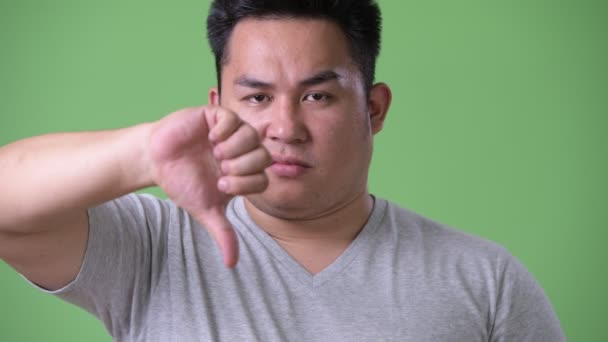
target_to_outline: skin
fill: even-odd
[[[232,267],[237,263],[238,253],[234,231],[225,216],[225,207],[232,195],[243,195],[263,191],[268,183],[264,170],[270,163],[270,157],[260,142],[254,129],[232,112],[218,106],[204,106],[179,110],[158,121],[110,131],[51,134],[21,140],[0,148],[0,186],[4,190],[0,200],[0,258],[30,280],[50,290],[61,288],[74,279],[81,267],[88,237],[88,224],[87,209],[142,188],[159,185],[175,203],[186,210],[206,227],[221,249],[227,266]],[[218,185],[221,172],[217,166],[224,161],[236,161],[242,159],[247,160],[247,176],[231,172],[224,173],[222,177],[231,181],[231,189],[224,190]],[[238,147],[222,157],[214,158],[213,147],[220,143],[228,143]],[[255,139],[243,139],[248,136]]]
[[[158,121],[110,131],[51,134],[25,139],[0,147],[0,258],[30,280],[50,290],[61,288],[73,280],[80,270],[88,237],[87,209],[153,184],[160,186],[171,199],[206,227],[221,249],[227,267],[235,266],[238,259],[237,238],[225,214],[227,202],[235,195],[246,196],[246,207],[253,219],[311,273],[317,273],[338,257],[361,229],[373,205],[365,185],[372,149],[372,136],[381,130],[391,98],[390,89],[382,83],[376,84],[366,97],[359,72],[351,60],[343,33],[335,25],[323,20],[277,19],[273,20],[245,20],[237,24],[229,43],[230,57],[223,69],[221,97],[216,88],[209,91],[210,105],[179,110]]]
[[[228,45],[229,56],[222,70],[222,94],[215,88],[210,91],[210,102],[232,110],[256,130],[275,163],[294,159],[306,167],[295,175],[282,172],[281,166],[268,168],[269,187],[262,193],[246,196],[246,208],[256,223],[272,236],[298,261],[314,275],[336,259],[362,228],[373,206],[373,201],[367,191],[367,176],[372,153],[373,135],[381,130],[391,98],[390,90],[385,84],[376,84],[369,95],[365,94],[361,73],[351,58],[345,36],[338,26],[326,20],[296,19],[249,19],[239,22],[235,27]],[[226,161],[221,167],[226,171],[243,167]],[[224,145],[220,144],[215,148],[221,151]]]
[[[225,264],[229,267],[235,266],[238,259],[238,249],[236,236],[231,225],[225,216],[226,207],[232,195],[243,195],[262,191],[268,186],[268,180],[264,170],[271,162],[270,156],[262,145],[254,129],[243,121],[233,112],[217,106],[209,106],[184,110],[176,112],[157,123],[150,133],[149,150],[150,165],[152,182],[162,188],[169,197],[179,206],[185,209],[208,229],[222,251]],[[222,162],[241,165],[239,169],[221,170]],[[220,144],[224,147],[222,153],[214,153],[214,147]]]

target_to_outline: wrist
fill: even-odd
[[[156,185],[154,173],[154,166],[150,154],[150,138],[154,125],[153,123],[144,123],[129,128],[126,137],[127,141],[121,146],[130,146],[130,152],[123,164],[123,178],[132,190],[136,190]]]

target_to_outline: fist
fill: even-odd
[[[230,267],[234,266],[238,259],[237,237],[225,215],[227,203],[232,196],[263,192],[269,184],[264,170],[272,163],[269,152],[262,146],[261,141],[255,129],[240,119],[237,114],[218,106],[205,106],[180,110],[169,115],[155,123],[150,135],[149,148],[153,180],[179,206],[187,211],[209,231],[221,249],[225,264]]]

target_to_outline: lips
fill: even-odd
[[[283,164],[290,165],[298,165],[303,167],[310,168],[311,166],[310,164],[303,160],[299,158],[290,156],[274,155],[272,155],[272,159],[273,163]]]
[[[283,178],[295,178],[302,175],[312,167],[310,164],[303,160],[296,157],[289,156],[273,155],[272,158],[272,164],[270,167],[271,172],[277,176]]]

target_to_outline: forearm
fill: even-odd
[[[0,188],[2,192],[0,199],[0,232],[9,233],[30,233],[50,229],[64,217],[73,217],[74,213],[81,212],[90,207],[138,189],[153,185],[147,149],[151,124],[143,124],[124,129],[109,131],[51,134],[22,140],[0,148]]]

